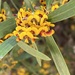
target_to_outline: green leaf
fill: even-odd
[[[2,0],[0,0],[0,10],[1,12],[1,8]]]
[[[16,27],[15,23],[15,19],[13,18],[9,19],[7,19],[7,20],[0,23],[0,38],[4,37],[6,34],[12,32],[15,28]]]
[[[10,0],[12,4],[18,12],[18,10],[19,10],[17,6],[16,5],[13,0]]]
[[[75,0],[72,0],[70,1],[64,5],[59,7],[59,8],[52,12],[48,15],[50,21],[54,23],[60,21],[64,20],[73,16],[75,16]]]
[[[34,43],[32,43],[32,45],[34,49],[39,51],[36,44]],[[36,58],[37,61],[40,66],[41,66],[41,59],[40,58]]]
[[[25,43],[21,41],[19,42],[18,43],[19,48],[20,47],[25,51],[35,57],[41,59],[46,60],[50,60],[50,58],[44,54],[36,50]]]
[[[14,58],[14,59],[19,61],[31,58],[32,56],[29,54],[25,52],[23,52],[23,53],[15,57]]]
[[[34,10],[34,9],[30,1],[31,0],[24,0],[26,8],[30,8],[33,12]]]
[[[8,18],[14,17],[11,11],[11,9],[7,2],[5,2],[4,1],[3,6],[6,11],[6,15],[7,13]]]
[[[30,0],[31,2],[32,3],[37,4],[37,1],[39,4],[39,0]]]
[[[36,66],[33,66],[29,63],[25,61],[21,61],[21,62],[29,71],[35,75],[38,75],[37,71],[38,72],[36,68],[34,67]]]
[[[50,52],[53,59],[56,67],[60,75],[70,75],[69,71],[63,57],[55,41],[52,36],[50,37],[46,37],[46,41],[48,45],[49,49],[50,47]]]
[[[51,4],[52,4],[53,0],[46,0],[46,8],[49,9]]]
[[[0,45],[0,61],[12,48],[17,44],[16,39],[16,37],[12,36],[14,37],[11,37],[5,41],[1,44]]]

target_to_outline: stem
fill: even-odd
[[[18,12],[19,9],[18,8],[13,1],[14,0],[10,0],[13,5]]]

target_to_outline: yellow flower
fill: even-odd
[[[3,41],[4,40],[0,40],[0,45]]]
[[[35,27],[29,27],[31,28],[26,29],[34,35],[38,35],[39,33],[38,29]]]
[[[19,26],[17,26],[16,29],[16,31],[20,33],[26,30],[26,28]]]
[[[15,31],[13,31],[13,35],[16,36],[17,36],[17,37],[16,41],[20,41],[21,39],[20,40],[20,36],[19,32]]]
[[[40,3],[44,6],[46,6],[46,0],[40,0]]]
[[[34,37],[32,33],[30,32],[22,32],[20,35],[20,39],[24,39],[26,43],[29,43],[30,38],[31,40],[32,41],[34,40],[32,39],[37,39],[37,37]]]
[[[3,20],[3,16],[4,15],[0,14],[0,22],[4,21]]]
[[[15,64],[19,63],[17,62],[19,61],[13,61],[10,63]]]
[[[18,40],[23,40],[27,43],[29,43],[29,41],[34,42],[35,39],[38,39],[38,35],[43,37],[50,36],[54,33],[54,30],[49,29],[52,27],[54,27],[54,23],[53,25],[52,23],[47,21],[48,19],[47,13],[41,10],[35,10],[33,13],[29,11],[27,11],[23,8],[22,7],[18,13],[18,17],[15,19],[16,21],[17,26],[16,29],[13,34],[15,35],[13,36],[17,36],[17,40],[20,41]]]
[[[52,5],[51,11],[53,11],[58,8],[59,8],[59,5],[57,4],[53,4],[55,5]]]
[[[71,30],[75,30],[75,25],[71,25]]]
[[[21,67],[17,69],[17,75],[29,75],[29,74],[25,68]]]
[[[40,17],[38,15],[34,14],[32,16],[31,14],[28,18],[28,21],[33,22],[31,23],[36,24],[40,21]]]
[[[30,27],[32,24],[30,21],[26,20],[22,21],[22,23],[20,25],[26,28]]]
[[[14,35],[11,33],[10,33],[8,34],[4,37],[4,39],[8,39],[10,37]]]
[[[8,68],[11,67],[7,64],[3,64],[2,67],[2,68],[6,68],[4,67]]]
[[[33,13],[35,14],[39,16],[40,17],[44,17],[42,16],[46,13],[40,10],[37,10]]]
[[[50,22],[47,22],[47,21],[43,23],[39,26],[43,26],[54,27],[55,25]]]
[[[46,69],[50,68],[50,62],[44,62],[43,64],[43,68]]]
[[[6,12],[3,8],[1,11],[1,15],[2,14],[6,15]]]
[[[44,74],[42,75],[46,75],[50,72],[49,71],[42,68],[43,69],[40,69],[39,73]]]
[[[2,9],[0,15],[0,22],[1,22],[6,20],[6,13],[4,9]]]
[[[21,67],[18,69],[17,70],[17,74],[20,75],[25,75],[25,69]]]
[[[69,1],[67,0],[63,0],[62,2],[62,6],[63,5],[67,2]]]
[[[51,30],[47,32],[46,31],[46,36],[52,36],[55,32],[53,29]]]
[[[46,37],[46,31],[47,33],[49,29],[46,25],[45,27],[41,27],[39,28],[39,32],[40,36],[45,37]]]
[[[48,18],[48,17],[45,13],[41,19],[40,24],[40,25],[45,22]]]

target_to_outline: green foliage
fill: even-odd
[[[4,37],[7,33],[11,33],[15,28],[16,27],[14,18],[9,18],[11,19],[7,19],[6,21],[0,23],[0,38]]]
[[[49,61],[50,59],[49,57],[42,53],[37,49],[40,49],[36,46],[37,45],[33,43],[32,46],[33,44],[33,48],[31,47],[27,44],[22,41],[21,41],[17,43],[16,41],[16,37],[12,36],[14,37],[11,37],[3,42],[4,43],[0,44],[0,59],[1,59],[11,50],[16,50],[15,46],[16,47],[18,47],[18,46],[26,52],[27,52],[27,53],[23,53],[23,54],[16,58],[16,59],[21,61],[22,58],[25,57],[24,59],[27,59],[31,57],[32,54],[32,56],[36,57],[36,58],[40,66],[41,64],[41,60],[44,60]],[[69,71],[62,55],[55,41],[52,36],[50,37],[46,37],[45,40],[46,38],[46,42],[50,50],[49,50],[50,52],[56,67],[60,75],[70,75]],[[75,15],[75,0],[72,0],[70,1],[64,5],[60,6],[59,8],[52,12],[48,15],[49,19],[49,21],[53,22],[53,23],[64,20],[71,17]],[[12,32],[15,28],[16,27],[15,22],[15,18],[11,18],[14,17],[11,11],[10,6],[6,3],[8,2],[4,2],[3,5],[3,6],[7,13],[7,20],[3,22],[0,23],[0,38],[2,38],[8,33]],[[33,12],[34,10],[30,0],[24,0],[26,8],[30,8]],[[51,7],[48,7],[52,4],[53,0],[46,0],[46,3],[47,7],[45,8],[49,9]],[[29,64],[27,65],[25,65],[30,71],[37,75],[37,73],[33,71],[35,70],[31,68]],[[0,1],[0,11],[1,9],[1,0]],[[35,3],[35,0],[33,0],[33,3]],[[27,55],[28,52],[28,54],[30,54],[30,56],[28,55],[28,57]],[[27,56],[27,57],[26,58],[25,56]],[[14,51],[13,53],[15,53]],[[22,64],[24,64],[23,62]]]
[[[28,0],[24,0],[26,8],[30,8],[33,12],[34,11],[33,7],[30,1]]]
[[[47,10],[49,10],[51,3],[52,5],[53,0],[46,0],[46,6]]]
[[[48,15],[49,17],[49,21],[53,22],[53,23],[64,20],[71,17],[75,15],[75,0],[72,0],[70,1],[64,5],[59,7],[59,8],[52,12]]]
[[[11,9],[7,2],[4,2],[3,5],[3,7],[6,11],[8,18],[13,18],[14,17],[12,11],[11,13]]]
[[[16,37],[10,37],[10,38],[6,40],[6,41],[1,44],[0,45],[0,61],[12,48],[17,44],[16,39]]]
[[[60,75],[70,75],[69,71],[68,70],[67,66],[61,53],[53,37],[52,36],[50,37],[46,37],[46,39],[48,46],[50,49],[51,50],[49,50],[53,59],[57,69]]]
[[[50,58],[45,55],[37,50],[36,50],[33,48],[29,46],[25,43],[21,41],[19,42],[18,43],[19,48],[20,47],[25,51],[35,57],[43,60],[50,60]]]
[[[1,5],[2,1],[0,0],[0,12],[1,10]]]

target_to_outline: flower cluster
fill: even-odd
[[[26,11],[26,9],[24,8],[20,8],[20,9],[17,16],[18,16],[16,19],[16,26],[17,24],[15,31],[13,33],[16,37],[17,35],[17,41],[24,40],[26,41],[24,42],[28,43],[30,40],[32,42],[36,39],[38,39],[38,36],[47,37],[45,36],[50,36],[54,34],[54,30],[51,28],[54,27],[54,23],[53,25],[52,23],[47,21],[48,17],[46,13],[41,10],[35,10],[34,12]]]
[[[0,22],[7,20],[6,19],[6,13],[4,9],[2,9],[0,13]]]

